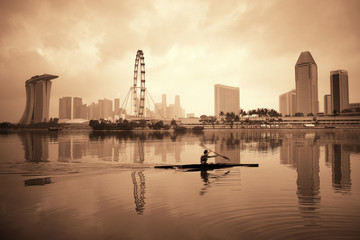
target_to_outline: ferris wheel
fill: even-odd
[[[138,50],[136,56],[135,60],[134,73],[134,79],[132,89],[132,95],[134,110],[133,108],[134,114],[135,116],[142,117],[144,116],[145,95],[146,88],[145,87],[145,70],[144,55],[142,50]],[[140,63],[140,81],[141,79],[140,87],[137,86],[138,79],[139,75],[139,61]],[[137,90],[139,87],[140,89],[140,98],[138,97]]]
[[[133,85],[131,86],[129,91],[124,100],[122,105],[119,109],[118,116],[122,116],[125,111],[129,98],[134,102],[129,105],[133,108],[130,110],[130,115],[141,118],[145,117],[144,109],[145,105],[145,97],[147,98],[147,102],[149,109],[151,108],[149,98],[150,97],[154,107],[154,111],[164,119],[163,115],[156,106],[149,92],[150,91],[146,91],[145,82],[145,71],[144,54],[142,50],[138,50],[136,56],[135,60],[134,73]],[[140,86],[137,85],[140,77]],[[138,93],[138,89],[140,89],[139,95]],[[140,62],[140,68],[138,67]]]

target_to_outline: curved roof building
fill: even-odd
[[[51,80],[59,77],[55,75],[45,74],[42,75],[38,75],[34,76],[25,82],[26,94],[26,104],[24,112],[22,117],[19,122],[19,124],[26,125],[33,123],[41,122],[45,122],[49,120],[49,108],[50,102]]]

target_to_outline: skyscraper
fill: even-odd
[[[169,105],[166,110],[166,115],[168,119],[175,119],[175,105],[173,104],[169,104]]]
[[[339,113],[343,110],[349,108],[349,99],[348,78],[348,72],[344,70],[337,70],[335,71],[331,71],[330,75],[331,97],[331,108],[332,114],[335,110],[338,114]]]
[[[291,116],[295,115],[296,111],[296,93],[295,89],[292,90],[279,96],[279,111],[283,116],[287,115],[291,115]]]
[[[59,118],[62,119],[71,119],[71,113],[72,109],[71,105],[72,97],[64,97],[59,99]]]
[[[332,114],[331,105],[331,95],[329,94],[325,95],[324,96],[324,114],[328,115],[331,114]]]
[[[177,95],[175,97],[175,119],[178,119],[182,117],[182,109],[180,103],[180,97],[181,96]]]
[[[119,115],[120,114],[119,110],[120,112],[120,100],[119,98],[115,98],[114,101],[114,117],[115,119],[115,115]]]
[[[219,115],[220,112],[224,112],[225,114],[228,112],[233,112],[236,114],[239,112],[240,108],[240,92],[239,87],[235,87],[227,86],[219,84],[215,84],[214,86],[215,98],[215,110],[214,114],[215,116]]]
[[[83,104],[82,103],[82,98],[76,97],[75,97],[73,99],[73,119],[77,119],[81,118],[81,108]]]
[[[100,117],[103,118],[109,119],[110,116],[112,119],[112,115],[113,111],[112,112],[113,106],[112,107],[113,102],[110,100],[105,98],[104,100],[99,100],[99,105]]]
[[[19,122],[19,124],[25,124],[25,125],[33,123],[41,122],[45,122],[49,120],[49,116],[50,96],[51,89],[52,79],[58,78],[58,76],[47,74],[39,75],[34,76],[30,79],[25,82],[26,92],[26,104],[24,112],[22,117]]]
[[[299,57],[295,66],[296,95],[296,112],[301,112],[305,115],[309,113],[317,114],[319,109],[318,94],[318,79],[317,66],[310,52],[306,51],[301,53]]]
[[[167,118],[167,107],[166,94],[162,94],[162,104],[161,113],[163,118]]]

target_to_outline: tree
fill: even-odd
[[[177,124],[176,120],[172,119],[170,125],[174,127],[178,125]]]
[[[214,128],[215,123],[217,119],[216,117],[212,116],[211,116],[208,121],[209,121],[213,128]]]
[[[147,125],[147,124],[146,120],[142,119],[139,121],[139,128],[140,126],[143,130]]]
[[[308,113],[307,116],[314,116],[314,114],[312,113]]]
[[[296,114],[295,112],[295,117],[303,117],[305,115],[301,112],[297,112]]]
[[[234,112],[228,113],[230,112],[226,113],[225,120],[228,124],[229,123],[231,128],[233,128],[234,120],[235,120],[235,116]]]
[[[246,110],[245,112],[242,108],[241,110],[240,108],[239,115],[242,116],[246,115]]]
[[[207,115],[201,115],[200,118],[200,120],[198,121],[202,122],[202,123],[205,127],[206,122],[207,124],[208,119]]]
[[[240,122],[240,116],[239,115],[235,115],[234,121],[238,123]],[[238,128],[238,125],[237,126]]]
[[[159,121],[157,122],[153,125],[153,129],[160,130],[158,129],[164,128],[164,124],[163,121]]]

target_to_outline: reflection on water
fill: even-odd
[[[319,220],[319,211],[321,199],[320,194],[319,159],[320,153],[320,146],[325,146],[325,164],[332,169],[332,186],[336,193],[348,193],[351,189],[350,166],[350,151],[344,151],[344,144],[334,144],[333,142],[329,143],[329,140],[334,141],[337,136],[333,134],[322,136],[320,132],[314,133],[289,133],[285,135],[282,141],[282,146],[280,150],[280,162],[296,169],[298,175],[297,180],[297,194],[299,202],[299,209],[309,225],[319,224],[314,221],[315,219]]]
[[[41,134],[37,134],[27,133],[22,136],[22,141],[24,146],[25,158],[27,161],[34,162],[46,162],[48,159],[48,154],[49,138],[47,135]]]
[[[201,189],[200,191],[200,195],[202,196],[207,193],[209,187],[220,180],[231,172],[228,169],[225,173],[219,174],[209,173],[209,170],[203,169],[201,169],[200,172],[200,176],[204,183],[204,185]]]
[[[133,188],[135,207],[137,214],[142,215],[145,209],[145,177],[142,171],[138,171],[140,172],[132,172],[131,177],[132,175],[132,180],[134,188]],[[138,181],[137,179],[138,177]]]
[[[55,228],[66,229],[75,237],[79,229],[69,227],[70,223],[90,232],[89,225],[93,228],[91,239],[155,239],[160,231],[169,239],[177,232],[177,239],[269,239],[326,238],[330,236],[359,236],[360,214],[358,210],[360,177],[360,133],[349,131],[319,131],[315,130],[293,131],[266,131],[220,130],[201,133],[176,134],[169,132],[58,133],[28,132],[12,136],[0,136],[0,162],[3,173],[22,173],[18,174],[0,174],[0,232],[15,239],[24,239],[28,234],[32,237],[36,229],[46,230],[45,238],[49,238]],[[198,163],[203,150],[201,144],[231,159],[231,163],[260,163],[258,168],[238,168],[193,172],[152,169],[151,165],[166,164],[183,164]],[[3,155],[4,151],[11,151],[13,143],[19,150],[20,159],[11,158],[11,154]],[[219,157],[208,161],[225,163],[230,162]],[[47,177],[27,178],[35,173]],[[139,221],[147,226],[146,230],[138,226]],[[45,187],[36,187],[53,182]],[[59,235],[65,239],[68,235]]]
[[[332,169],[332,180],[333,188],[336,192],[343,193],[348,193],[351,189],[350,166],[350,152],[344,150],[344,145],[338,144],[326,144],[326,157],[327,157],[326,161]]]
[[[30,186],[43,185],[52,183],[51,178],[49,177],[46,177],[42,178],[37,178],[25,180],[24,183],[25,186]]]

